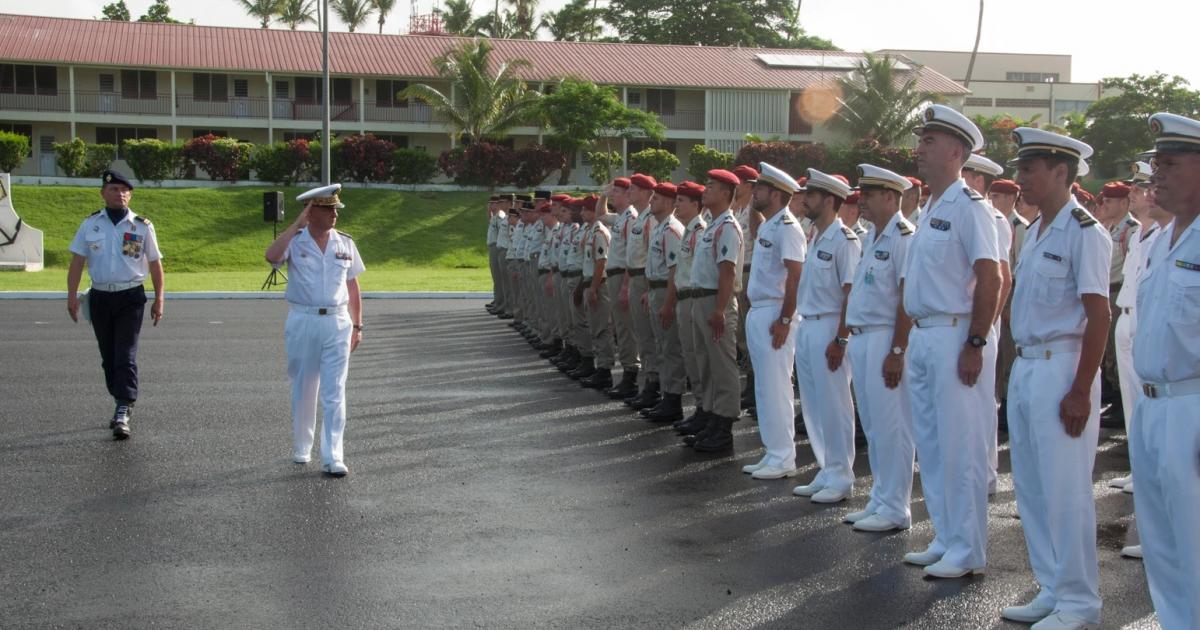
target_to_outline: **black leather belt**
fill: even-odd
[[[656,289],[667,288],[668,284],[668,280],[648,280],[648,287],[651,289]]]
[[[703,297],[716,296],[720,292],[716,289],[696,288],[692,290],[693,292],[693,297],[699,298]]]
[[[678,301],[687,300],[696,297],[693,289],[680,289],[676,291],[676,296]]]
[[[624,271],[631,277],[636,277],[644,275],[644,268],[628,268]]]
[[[537,273],[539,276],[549,274],[551,270],[547,269],[538,269]]]
[[[562,271],[560,275],[564,278],[574,278],[582,276],[582,271],[573,271],[567,270],[569,271]]]
[[[625,273],[625,268],[610,268],[605,272],[611,275],[619,275]]]

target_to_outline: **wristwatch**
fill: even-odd
[[[987,345],[987,341],[984,337],[977,335],[972,335],[967,338],[967,343],[974,348],[981,348]]]
[[[787,316],[781,316],[778,321],[784,325],[790,325],[792,318]]]
[[[849,340],[845,337],[836,337],[834,341],[837,345],[842,346],[847,346]]]
[[[894,346],[891,348],[891,352],[893,355],[902,356],[905,354],[905,349],[900,346]]]
[[[365,328],[361,325],[353,325],[353,329],[356,331],[362,332]]]

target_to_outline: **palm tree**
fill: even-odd
[[[316,0],[283,0],[279,13],[277,17],[279,22],[288,25],[291,30],[296,30],[298,25],[310,23],[315,23],[314,14]]]
[[[414,84],[399,93],[399,98],[415,98],[427,104],[438,114],[444,117],[452,127],[451,136],[457,139],[466,134],[473,142],[504,137],[507,130],[524,123],[532,118],[541,94],[530,89],[518,75],[518,71],[532,67],[529,61],[522,59],[503,60],[495,64],[495,74],[489,73],[489,59],[494,46],[486,39],[474,39],[434,59],[432,64],[438,76],[450,83],[452,90],[445,92],[425,84]]]
[[[394,7],[395,0],[372,0],[372,4],[378,15],[379,33],[382,34],[385,21],[387,16]]]
[[[936,95],[917,90],[917,73],[896,73],[895,63],[889,56],[877,57],[867,52],[857,68],[848,77],[838,80],[844,96],[840,99],[841,106],[834,123],[847,131],[854,140],[872,139],[884,146],[890,145],[906,137],[917,124],[918,111],[922,104],[940,99]]]
[[[968,87],[973,73],[973,69],[978,51],[981,36],[984,12],[984,0],[980,0],[979,6],[976,37],[963,84],[964,87]]]
[[[531,39],[535,38],[538,27],[535,20],[535,12],[538,4],[538,0],[504,0],[513,7],[512,17],[512,21],[515,26],[515,38],[524,39]]]
[[[591,41],[599,37],[601,33],[598,23],[598,11],[589,6],[589,0],[571,0],[558,11],[544,14],[540,24],[540,28],[546,28],[555,41]]]
[[[280,0],[238,0],[238,2],[245,11],[251,16],[260,20],[261,28],[268,28],[270,21],[281,12]]]
[[[352,34],[367,21],[374,9],[373,0],[333,0],[329,6],[338,17],[347,27]]]
[[[454,35],[467,36],[474,36],[478,34],[472,30],[474,20],[472,15],[473,3],[469,0],[444,0],[445,8],[442,13],[443,19],[443,25],[447,33]]]

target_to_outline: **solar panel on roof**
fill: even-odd
[[[863,57],[843,54],[798,55],[780,54],[756,54],[757,58],[768,67],[785,68],[816,69],[849,70],[856,69],[862,61]],[[911,70],[910,66],[902,62],[893,60],[895,70]]]

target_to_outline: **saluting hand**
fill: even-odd
[[[310,201],[297,217],[293,223],[293,226],[297,232],[305,228],[309,222],[309,216],[312,205]]]

